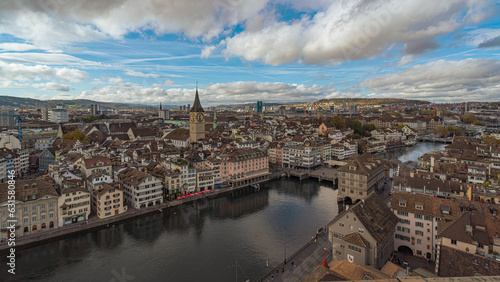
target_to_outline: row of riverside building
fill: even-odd
[[[16,180],[16,207],[15,218],[17,222],[15,230],[17,236],[22,236],[73,224],[81,224],[87,221],[91,212],[101,219],[108,218],[126,212],[128,208],[139,209],[164,203],[165,201],[174,200],[183,195],[213,190],[217,187],[235,187],[249,185],[267,180],[269,175],[268,158],[266,154],[256,149],[236,149],[231,152],[193,163],[181,158],[173,158],[161,163],[154,163],[145,167],[122,165],[114,165],[108,157],[87,158],[77,153],[69,153],[50,166],[48,175],[30,180]],[[0,238],[4,239],[9,236],[8,220],[12,220],[8,211],[8,183],[0,183]]]

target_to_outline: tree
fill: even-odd
[[[394,117],[400,117],[403,115],[399,112],[393,112],[392,115]]]
[[[396,128],[401,131],[406,125],[407,124],[401,124]]]
[[[68,140],[78,140],[83,143],[87,143],[86,144],[90,143],[90,139],[82,132],[77,129],[73,131],[65,134],[63,134],[63,139]]]
[[[440,136],[442,138],[448,137],[450,132],[449,131],[448,129],[441,126],[442,127],[438,127],[434,129],[434,132]]]
[[[347,126],[346,125],[345,121],[343,117],[339,115],[338,115],[334,117],[333,116],[332,123],[337,129],[343,129]]]
[[[479,121],[475,115],[471,113],[470,113],[463,115],[461,119],[463,120],[461,121],[467,124],[473,124],[479,123]]]
[[[450,133],[451,134],[457,136],[461,136],[462,134],[462,128],[460,127],[453,126],[449,126],[448,129]]]
[[[368,131],[370,132],[376,129],[375,125],[371,124],[366,124],[362,126],[363,133],[364,132]]]

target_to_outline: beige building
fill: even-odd
[[[103,172],[101,173],[112,175],[112,164],[110,159],[106,157],[97,157],[93,158],[85,159],[81,168],[82,174],[85,178],[95,172]]]
[[[348,197],[353,202],[364,199],[371,193],[382,186],[386,178],[385,172],[386,168],[385,161],[366,152],[365,154],[357,156],[349,160],[347,164],[338,169],[338,200],[347,200]]]
[[[394,235],[395,229],[398,219],[381,199],[375,193],[371,193],[364,201],[360,201],[347,210],[336,216],[334,220],[327,225],[329,235],[329,239],[332,244],[333,258],[340,260],[346,260],[362,265],[368,265],[379,269],[383,267],[392,254],[394,246]]]
[[[82,187],[66,188],[61,193],[61,195],[58,200],[59,216],[59,226],[63,226],[70,225],[76,223],[81,223],[86,222],[91,211],[91,200],[89,191]]]
[[[51,182],[40,179],[32,180],[17,180],[15,186],[15,218],[9,217],[8,204],[8,183],[4,183],[0,184],[0,221],[1,225],[0,234],[0,239],[3,240],[10,235],[8,228],[9,224],[8,220],[16,220],[15,231],[16,237],[41,232],[58,227],[58,194],[54,188],[54,186]]]
[[[121,170],[116,176],[115,174],[116,181],[120,181],[123,185],[124,197],[126,203],[137,209],[139,209],[155,205],[159,205],[163,203],[163,185],[160,179],[149,174],[138,170],[134,168],[128,168]]]
[[[124,199],[123,190],[105,183],[100,190],[93,191],[92,209],[96,212],[97,216],[101,219],[108,218],[117,215],[121,214],[127,211],[127,206],[124,205]]]

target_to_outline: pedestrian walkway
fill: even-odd
[[[325,249],[326,247],[326,253],[327,261],[332,261],[332,246],[328,239],[327,233],[325,232],[319,234],[316,241],[312,240],[287,259],[286,264],[283,262],[259,281],[291,281],[289,282],[301,281],[317,268],[323,261]]]

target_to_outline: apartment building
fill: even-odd
[[[92,208],[100,219],[108,218],[117,215],[121,214],[127,211],[127,207],[124,203],[124,195],[123,190],[118,187],[118,185],[110,185],[105,183],[98,189],[94,190],[92,194]]]
[[[222,182],[230,186],[247,185],[266,179],[270,173],[269,172],[268,156],[263,152],[257,149],[235,149],[229,154],[221,155],[222,164],[221,167],[221,174]]]
[[[385,164],[386,162],[377,157],[373,156],[366,152],[365,154],[354,157],[347,162],[348,163],[338,169],[338,199],[345,199],[349,198],[352,202],[363,199],[383,185],[386,178],[385,171],[387,167]]]
[[[333,257],[338,260],[347,260],[358,264],[371,266],[379,269],[382,268],[390,257],[394,249],[394,235],[395,229],[398,219],[376,193],[372,193],[364,200],[357,203],[348,209],[336,216],[334,220],[327,225],[329,235],[329,239],[332,244]]]
[[[61,227],[73,224],[82,223],[86,222],[91,211],[91,195],[89,191],[82,187],[75,187],[73,188],[68,188],[61,191],[61,195],[58,199],[59,216],[58,220]]]
[[[468,208],[457,218],[450,222],[445,224],[439,224],[438,229],[439,239],[435,272],[440,276],[446,277],[467,276],[485,276],[498,275],[500,272],[500,240],[498,233],[500,228],[500,219],[498,219],[498,209],[494,206],[490,205],[487,209],[480,207],[479,210]]]
[[[10,218],[8,208],[8,183],[4,183],[0,184],[0,220],[1,224],[0,235],[0,239],[3,240],[10,235],[7,226],[7,220],[17,220],[15,228],[16,237],[20,237],[24,235],[32,234],[41,232],[58,227],[58,194],[54,187],[53,183],[42,179],[35,179],[33,180],[20,180],[16,181],[15,198],[16,209],[14,219]]]
[[[312,169],[316,167],[321,165],[321,153],[320,149],[309,146],[301,146],[285,145],[283,148],[283,167],[295,169]]]
[[[149,174],[138,170],[134,168],[126,168],[119,171],[115,177],[115,181],[122,183],[123,187],[125,202],[136,209],[139,209],[155,205],[163,204],[163,186],[161,180]]]

